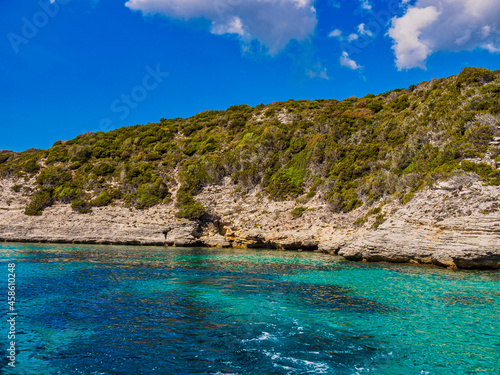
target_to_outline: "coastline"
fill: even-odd
[[[496,197],[500,196],[500,187],[484,186],[475,178],[458,188],[453,180],[420,192],[405,206],[389,201],[380,207],[380,215],[370,214],[374,207],[362,207],[347,214],[332,214],[324,203],[317,199],[304,203],[305,210],[302,216],[296,217],[290,213],[297,204],[293,201],[276,202],[263,197],[258,187],[243,196],[234,192],[236,187],[227,180],[225,184],[208,186],[197,197],[218,220],[199,222],[176,218],[174,203],[163,204],[144,210],[130,209],[119,203],[112,206],[96,208],[89,214],[80,214],[71,209],[70,205],[58,204],[46,209],[41,216],[26,216],[23,210],[27,197],[3,195],[0,199],[0,242],[100,244],[192,247],[247,248],[312,251],[336,255],[352,261],[380,262],[431,265],[460,269],[500,269],[500,213]],[[18,181],[2,180],[3,192]]]
[[[167,243],[142,243],[133,241],[119,242],[102,242],[79,240],[80,241],[52,240],[39,240],[33,239],[5,240],[0,238],[0,243],[7,244],[20,244],[24,245],[31,244],[78,245],[98,245],[121,246],[160,247],[198,248],[215,249],[213,248],[226,249],[247,249],[266,250],[285,251],[328,254],[332,256],[337,256],[349,262],[360,263],[389,264],[393,264],[424,267],[431,267],[461,270],[470,270],[499,271],[500,267],[479,264],[477,259],[470,263],[462,259],[458,260],[460,266],[447,264],[434,261],[430,257],[428,261],[418,258],[411,258],[404,254],[394,257],[369,257],[365,258],[362,256],[340,255],[338,251],[319,250],[287,249],[272,247],[254,248],[256,247],[229,247],[209,246],[203,243],[182,246],[170,245]],[[496,256],[489,259],[489,261],[498,261]]]

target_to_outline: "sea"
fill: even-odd
[[[356,263],[325,254],[251,249],[219,249],[94,245],[28,244],[1,243],[0,248],[0,312],[3,316],[0,325],[0,373],[25,375],[74,374],[336,374],[424,375],[500,374],[500,273],[495,271],[472,271],[408,265]]]

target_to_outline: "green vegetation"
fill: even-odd
[[[162,119],[157,123],[127,127],[108,132],[88,133],[66,142],[57,142],[48,150],[30,150],[20,153],[0,151],[0,176],[35,179],[36,187],[25,213],[36,216],[53,203],[68,203],[79,212],[87,213],[94,207],[104,207],[120,199],[129,207],[144,209],[172,199],[170,191],[180,186],[175,201],[180,218],[201,219],[207,215],[206,209],[195,199],[205,185],[219,183],[228,176],[243,193],[255,185],[260,185],[269,197],[276,200],[297,199],[299,205],[315,196],[325,201],[333,212],[348,212],[366,204],[371,205],[388,196],[397,197],[403,203],[409,202],[417,191],[458,171],[476,173],[485,184],[500,185],[499,171],[485,162],[475,162],[486,157],[499,158],[500,150],[490,143],[497,131],[498,121],[495,116],[500,112],[500,73],[476,68],[466,68],[458,76],[436,80],[382,94],[342,100],[290,101],[254,107],[243,105],[232,106],[225,111],[206,111],[187,119]],[[379,226],[384,220],[381,211],[373,213]],[[294,210],[296,215],[302,214],[298,207]]]
[[[355,226],[358,227],[362,227],[367,221],[366,215],[365,217],[361,217],[357,219],[354,223]]]
[[[87,201],[83,199],[79,199],[72,202],[71,207],[76,211],[82,214],[90,213],[91,211],[91,204]]]
[[[382,223],[386,221],[385,213],[382,213],[382,211],[384,204],[379,205],[381,206],[375,207],[373,208],[368,211],[364,217],[361,217],[357,219],[354,223],[355,226],[360,227],[364,225],[364,224],[368,222],[370,216],[377,215],[375,218],[375,221],[372,226],[376,230]]]
[[[19,193],[21,191],[22,187],[23,186],[19,184],[15,184],[17,185],[12,186],[12,190],[17,193]]]
[[[300,206],[299,207],[295,207],[291,212],[291,215],[296,218],[298,218],[302,216],[306,209],[304,207]]]
[[[379,226],[386,221],[385,214],[380,214],[376,216],[376,219],[373,225],[373,227],[374,229],[378,229]]]
[[[461,168],[465,171],[472,172],[476,173],[485,182],[490,185],[500,186],[500,170],[494,168],[488,164],[484,163],[475,163],[468,161],[463,161],[461,164]]]
[[[415,194],[413,192],[407,193],[409,194],[404,195],[400,202],[404,205],[408,203],[414,198]]]
[[[32,197],[31,201],[25,209],[25,215],[31,215],[36,216],[41,215],[43,210],[47,207],[51,206],[53,202],[50,191],[44,190],[40,190],[35,193]]]

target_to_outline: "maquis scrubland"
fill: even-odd
[[[72,208],[82,214],[91,212],[94,207],[103,207],[121,200],[126,206],[143,209],[174,201],[178,217],[199,221],[211,213],[195,198],[205,185],[219,183],[228,176],[243,191],[259,185],[272,200],[284,200],[321,198],[333,213],[348,212],[364,205],[373,205],[388,195],[404,204],[412,200],[416,192],[458,173],[475,172],[486,185],[500,185],[500,170],[495,167],[500,161],[500,148],[496,140],[500,132],[500,72],[477,68],[466,68],[458,75],[362,98],[287,101],[258,106],[235,105],[224,111],[206,111],[186,119],[162,119],[158,122],[121,128],[113,131],[83,134],[71,140],[57,142],[48,150],[31,149],[20,153],[0,151],[0,177],[36,180],[34,185],[16,185],[11,188],[31,197],[25,209],[25,215],[41,215],[45,208],[57,203],[71,204]]]

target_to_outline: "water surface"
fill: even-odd
[[[16,262],[17,305],[16,342],[17,352],[15,369],[8,367],[6,360],[8,323],[3,327],[1,374],[361,374],[401,375],[422,374],[500,374],[500,277],[498,272],[472,271],[455,271],[425,267],[353,263],[334,257],[319,254],[257,250],[233,250],[148,247],[2,244],[0,250],[2,289],[7,287],[7,262]],[[6,317],[8,305],[4,301],[2,308]]]

